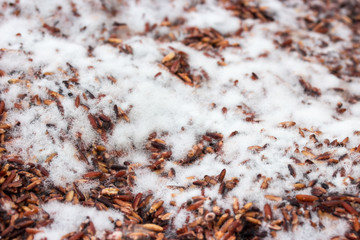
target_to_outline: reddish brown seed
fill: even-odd
[[[55,27],[53,27],[45,23],[44,22],[43,26],[45,29],[49,31],[52,35],[56,35],[60,33],[60,29]]]
[[[207,133],[206,134],[206,135],[214,139],[221,140],[223,137],[224,136],[220,133],[213,132],[209,132]]]
[[[281,122],[277,125],[280,127],[284,128],[288,128],[292,126],[295,126],[296,124],[296,122],[290,121],[284,121],[286,122]]]
[[[73,186],[75,191],[79,198],[79,200],[85,200],[85,196],[83,194],[79,189],[77,183],[73,182]]]
[[[118,80],[114,77],[110,75],[106,77],[108,78],[107,79],[111,81],[111,82],[115,84],[117,81]]]
[[[119,189],[112,187],[108,188],[105,188],[101,190],[101,194],[103,195],[112,196],[110,197],[117,195],[119,191]]]
[[[346,145],[349,141],[349,137],[347,137],[344,139],[343,140],[340,144],[343,146],[347,146]]]
[[[236,182],[230,180],[225,182],[225,187],[230,190],[231,190],[236,186]]]
[[[327,193],[327,190],[323,188],[318,186],[314,186],[311,191],[311,194],[315,196],[320,197],[322,195]]]
[[[316,156],[315,160],[321,161],[322,160],[327,160],[331,158],[332,154],[332,153],[327,152],[322,154],[321,154],[317,156]]]
[[[266,219],[268,220],[272,220],[272,212],[271,208],[269,204],[265,204],[264,207],[264,214]]]
[[[84,235],[86,233],[82,232],[81,232],[74,234],[72,237],[68,238],[68,240],[76,240],[81,239]]]
[[[290,221],[290,216],[285,208],[281,208],[281,211],[284,218],[284,222],[286,219],[286,221]]]
[[[40,171],[42,175],[47,177],[48,175],[49,177],[49,172],[43,167],[41,165],[37,165],[37,167]]]
[[[98,127],[96,119],[92,114],[88,114],[88,118],[92,127],[95,129],[98,129]]]
[[[224,236],[223,239],[226,240],[232,239],[231,237],[234,233],[239,225],[240,225],[240,223],[237,219],[236,221],[233,221],[230,225],[227,230],[227,232]]]
[[[345,235],[346,239],[353,240],[358,240],[359,239],[357,234],[356,234],[352,232],[346,232]]]
[[[93,236],[96,234],[96,229],[93,222],[91,221],[90,220],[89,225],[87,229],[88,233]]]
[[[133,199],[132,195],[128,194],[130,195],[120,195],[114,196],[114,198],[124,201],[131,202]]]
[[[240,132],[236,131],[234,131],[228,136],[231,137],[232,137],[238,134]]]
[[[209,229],[205,229],[205,239],[210,240],[214,240],[215,238],[214,239],[213,234]]]
[[[171,151],[165,151],[167,152],[162,152],[160,157],[163,158],[165,158],[166,159],[171,157],[172,153]]]
[[[296,190],[300,190],[305,188],[307,186],[303,183],[295,183],[294,186],[295,191]]]
[[[102,121],[107,122],[111,122],[111,119],[107,116],[104,114],[100,114],[99,117]]]
[[[114,110],[116,114],[117,118],[118,119],[122,118],[123,119],[127,122],[128,122],[129,124],[130,120],[128,116],[121,108],[116,105],[114,105]]]
[[[215,180],[216,179],[207,175],[205,175],[204,178],[204,180],[208,183],[212,185],[216,185],[218,182]]]
[[[159,77],[162,73],[163,72],[158,72],[158,73],[154,75],[154,79],[155,78]]]
[[[358,217],[354,217],[353,220],[353,227],[356,232],[359,232],[360,228],[360,226],[359,222]]]
[[[206,181],[202,180],[197,180],[193,182],[194,185],[199,186],[206,186],[208,183]]]
[[[13,231],[14,227],[10,225],[8,227],[1,232],[0,237],[6,237],[9,233]]]
[[[113,110],[114,108],[115,115],[118,120],[120,117],[119,110],[117,105],[114,105]]]
[[[10,174],[3,183],[0,188],[0,190],[3,190],[7,188],[8,184],[9,184],[13,181],[16,176],[16,171],[14,170],[12,170]]]
[[[31,225],[34,223],[34,220],[33,220],[29,218],[20,218],[22,219],[17,219],[15,222],[15,226],[13,226],[17,229],[23,228]]]
[[[125,175],[126,175],[126,170],[121,170],[115,174],[116,175],[114,176],[119,178]]]
[[[200,200],[192,204],[185,209],[188,211],[192,211],[196,210],[201,206],[202,206],[205,201],[206,200]]]
[[[84,173],[83,178],[93,179],[98,178],[102,175],[102,172],[89,172],[85,174]]]
[[[300,129],[302,128],[299,128],[299,133],[304,139],[305,135],[304,132]]]
[[[256,74],[253,72],[252,71],[251,79],[254,80],[254,81],[259,79],[260,78],[256,75],[258,74]]]
[[[345,210],[349,212],[351,214],[357,216],[358,214],[358,213],[351,205],[344,201],[341,202],[341,203]]]
[[[69,81],[76,83],[80,80],[79,79],[75,77],[71,77],[73,78],[69,78]]]
[[[166,149],[166,145],[165,141],[164,141],[160,139],[155,139],[151,140],[151,146],[158,149],[162,150]]]
[[[272,195],[264,195],[265,198],[273,201],[278,201],[276,202],[282,201],[282,198],[278,196]]]
[[[143,201],[142,200],[138,206],[139,209],[144,207],[148,205],[153,196],[152,195],[148,195]]]
[[[156,201],[155,204],[154,202],[150,208],[149,212],[152,213],[154,213],[157,209],[161,207],[164,202],[163,200],[159,200],[161,201]]]
[[[331,207],[343,205],[342,204],[340,200],[328,200],[330,201],[325,201],[321,202],[321,205],[328,207]]]
[[[168,173],[168,177],[171,178],[175,177],[176,173],[174,168],[170,168],[169,172]]]
[[[160,216],[160,215],[164,213],[165,209],[162,205],[160,208],[158,208],[154,215],[154,218],[156,218]]]
[[[220,181],[218,182],[223,182],[224,178],[226,174],[226,169],[223,169],[220,174],[218,180]]]
[[[227,232],[227,231],[231,225],[234,221],[236,219],[232,218],[229,218],[229,219],[225,221],[223,225],[221,226],[220,231],[223,233]]]
[[[252,217],[245,217],[246,221],[259,225],[261,225],[261,221]]]
[[[26,228],[25,231],[30,234],[34,234],[33,235],[44,231],[34,228]]]
[[[188,232],[187,232],[177,235],[177,238],[180,239],[196,239],[196,233],[195,235],[194,231],[190,231]]]
[[[54,158],[59,154],[55,153],[50,154],[47,158],[46,157],[45,163],[48,163],[49,164],[53,158]]]
[[[180,60],[178,59],[179,60],[175,60],[173,64],[171,65],[170,70],[172,73],[177,73],[178,69],[179,71],[180,65]]]
[[[5,102],[4,101],[0,101],[0,115],[3,114],[3,113],[5,109]]]
[[[281,226],[275,225],[269,225],[269,229],[277,231],[281,230]],[[270,232],[273,233],[275,232]]]
[[[260,187],[262,188],[260,189],[267,189],[269,185],[269,183],[271,180],[271,178],[267,178],[265,177]]]
[[[223,239],[225,233],[221,231],[217,231],[215,234],[215,239]]]
[[[216,226],[219,227],[222,225],[229,216],[229,214],[227,213],[223,213],[225,214],[222,214],[218,221],[217,220]],[[212,210],[217,214],[220,214],[220,212],[215,211],[215,209]]]
[[[29,194],[25,194],[23,195],[18,198],[16,198],[18,199],[14,202],[18,204],[28,199],[29,197],[30,199],[30,195]]]
[[[240,208],[240,206],[239,201],[237,197],[233,197],[233,205],[232,203],[234,213],[237,214]]]
[[[163,227],[160,226],[155,224],[151,224],[147,223],[149,224],[143,224],[142,227],[146,229],[151,231],[160,232],[164,230]]]
[[[312,86],[310,83],[301,78],[300,77],[299,81],[304,90],[305,94],[306,94],[310,96],[317,97],[321,95],[321,93],[320,89],[317,88]]]
[[[138,207],[139,204],[143,194],[142,193],[138,193],[135,197],[133,202],[132,205],[135,211],[137,211]]]
[[[249,146],[248,149],[249,150],[255,153],[257,152],[258,153],[264,150],[265,149],[261,146],[256,145],[252,146]]]
[[[296,177],[296,173],[295,170],[291,164],[288,164],[288,168],[291,176],[293,176],[295,178]]]
[[[300,194],[298,195],[296,195],[296,199],[299,201],[306,202],[313,202],[318,200],[319,198],[315,196],[310,195],[306,195]]]
[[[171,61],[176,56],[175,52],[171,52],[165,56],[162,60],[162,63],[165,63]]]

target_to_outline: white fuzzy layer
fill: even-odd
[[[0,59],[1,69],[8,73],[15,70],[12,75],[0,78],[3,99],[9,109],[18,101],[18,94],[28,94],[21,103],[24,109],[8,111],[8,123],[21,122],[13,134],[14,139],[8,148],[9,152],[18,152],[28,161],[43,163],[50,154],[56,152],[57,156],[46,167],[50,172],[50,179],[57,185],[71,184],[91,168],[76,158],[75,138],[79,132],[88,147],[96,141],[102,141],[91,126],[84,109],[74,107],[75,96],[89,91],[95,96],[106,95],[100,99],[81,100],[89,107],[92,114],[102,112],[114,119],[113,104],[129,111],[130,124],[123,121],[117,123],[106,144],[107,150],[124,150],[129,152],[127,156],[117,159],[118,163],[128,160],[146,165],[149,161],[149,153],[143,149],[148,135],[153,132],[168,133],[164,140],[172,148],[174,160],[182,159],[203,134],[210,131],[224,134],[223,155],[209,155],[189,166],[180,166],[167,161],[166,169],[174,168],[177,174],[173,180],[166,179],[149,170],[139,168],[135,171],[137,178],[134,192],[152,191],[156,199],[163,198],[170,212],[176,213],[177,208],[169,206],[170,200],[175,200],[179,206],[190,198],[201,194],[200,189],[192,188],[183,192],[167,188],[168,185],[185,186],[192,183],[192,178],[201,179],[206,175],[218,175],[223,168],[227,169],[226,180],[236,176],[241,182],[223,199],[217,195],[218,185],[205,190],[205,194],[225,208],[231,208],[232,196],[239,197],[240,204],[251,201],[262,207],[267,201],[263,194],[283,195],[284,190],[292,190],[295,182],[307,182],[316,178],[320,182],[331,180],[335,187],[330,191],[347,192],[353,189],[343,183],[344,178],[339,175],[332,177],[335,167],[318,162],[312,166],[298,166],[289,158],[293,156],[304,162],[306,157],[294,152],[298,143],[300,151],[305,147],[314,148],[314,155],[333,150],[335,159],[359,144],[359,136],[354,136],[353,132],[358,129],[360,113],[358,105],[343,104],[347,111],[341,115],[336,114],[336,104],[344,100],[333,88],[342,88],[353,94],[360,85],[355,81],[347,83],[330,74],[326,68],[316,63],[305,62],[296,54],[277,49],[272,39],[275,32],[287,27],[294,29],[298,28],[296,17],[302,15],[301,11],[284,7],[279,1],[263,1],[275,15],[275,22],[263,24],[251,20],[241,21],[212,0],[196,6],[194,11],[185,12],[184,8],[191,8],[191,1],[123,1],[121,6],[115,1],[107,1],[107,7],[117,10],[115,17],[101,11],[100,1],[76,1],[80,17],[73,16],[69,1],[40,1],[20,1],[22,12],[18,17],[13,16],[10,9],[4,13],[0,22],[0,32],[4,33],[0,40],[0,46],[6,50]],[[151,33],[146,36],[132,35],[143,31],[147,22],[160,24],[167,16],[171,22],[180,17],[186,18],[185,27],[195,26],[201,28],[212,27],[224,34],[234,32],[243,24],[255,24],[251,32],[246,32],[239,38],[231,38],[230,42],[240,44],[241,48],[227,48],[221,52],[227,66],[217,65],[218,58],[209,58],[201,52],[185,46],[179,42],[163,43],[154,40]],[[36,238],[45,236],[52,240],[75,229],[89,215],[100,231],[111,228],[108,216],[121,218],[121,214],[114,211],[98,212],[93,209],[57,203],[48,203],[44,209],[55,216],[55,222]],[[199,89],[184,85],[178,78],[158,66],[164,55],[170,52],[169,46],[188,53],[190,66],[197,69],[204,69],[210,77]],[[133,55],[127,55],[102,42],[99,37],[109,38],[109,33],[103,29],[111,29],[114,21],[127,23],[129,30],[124,35],[124,42],[133,48]],[[313,144],[309,142],[309,132],[304,139],[298,132],[299,127],[322,131],[318,141],[351,138],[347,148],[331,148],[315,149]],[[64,110],[63,117],[55,104],[28,107],[29,96],[38,94],[41,99],[49,98],[46,90],[63,91],[64,96],[61,100]],[[69,90],[65,88],[59,68],[67,69],[67,62],[79,70],[79,85],[72,90],[73,97],[68,96]],[[323,234],[306,224],[298,227],[297,233],[279,233],[279,239],[323,238]],[[42,80],[31,80],[31,84],[7,84],[7,80],[40,68],[45,72],[55,72]],[[322,95],[316,98],[306,95],[298,81],[300,76],[321,90]],[[337,164],[336,168],[344,167],[347,175],[352,175],[355,179],[359,177],[352,164],[355,155]],[[327,231],[326,238],[346,230],[345,223],[335,225],[330,221],[324,221]],[[52,26],[59,19],[57,26],[68,38],[52,37],[41,25],[46,23]],[[245,122],[246,117],[238,107],[245,104],[253,110],[259,123]],[[261,181],[256,181],[258,174],[273,178],[265,191],[260,189]],[[249,146],[269,144],[259,155],[248,150]],[[188,213],[182,210],[176,217],[176,226],[181,227]],[[278,128],[278,122],[295,121],[297,126],[286,129]],[[330,45],[321,51],[335,51],[340,48],[341,43]],[[313,38],[303,43],[310,45],[317,39],[327,38],[319,34],[314,34]],[[346,26],[340,26],[338,35],[348,35],[349,31]],[[297,172],[295,179],[289,173],[288,164],[292,164]],[[94,59],[87,56],[88,45],[93,47]],[[168,34],[169,29],[162,27],[154,30]],[[252,71],[260,78],[256,82],[251,79]],[[117,82],[113,83],[107,79],[108,74],[116,78]],[[228,137],[233,130],[240,132],[235,137]],[[309,179],[303,179],[305,172],[310,169]],[[269,54],[267,58],[258,58],[263,53]],[[309,194],[311,189],[296,192]],[[221,113],[224,106],[228,109],[226,114]],[[163,73],[158,77],[154,77],[158,72]],[[46,127],[52,123],[57,127]],[[305,33],[299,30],[299,37]],[[211,108],[213,102],[217,107]]]

